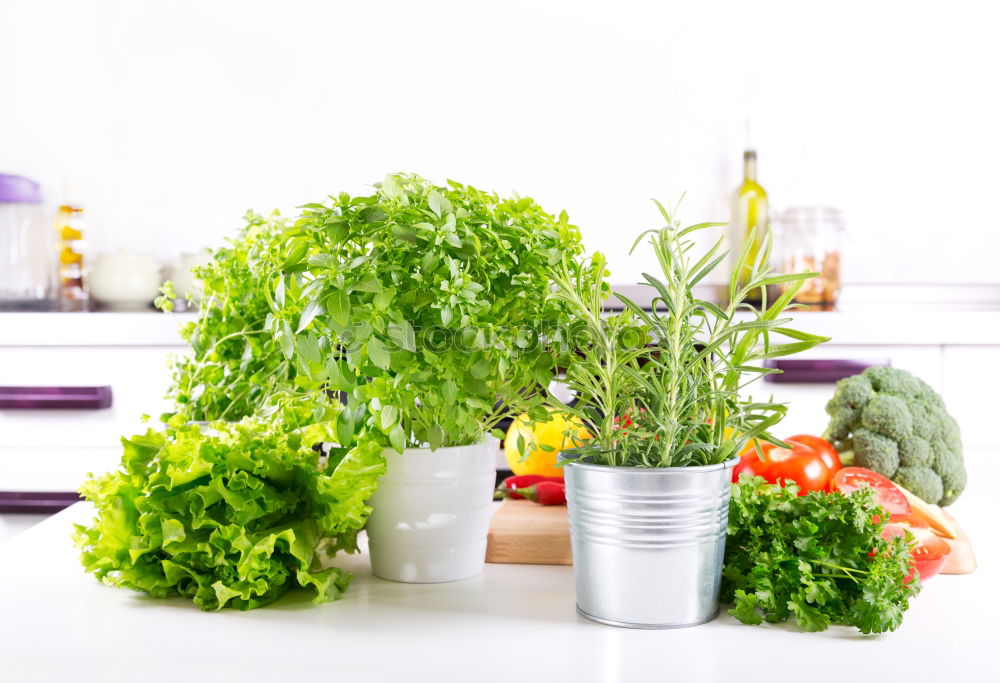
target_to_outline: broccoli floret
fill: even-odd
[[[855,432],[853,438],[855,465],[867,468],[889,477],[895,474],[899,466],[900,460],[897,442],[891,438],[862,427]]]
[[[894,479],[897,483],[924,500],[935,501],[940,500],[944,491],[942,479],[931,467],[918,467],[900,466],[895,474]]]
[[[905,398],[917,396],[922,393],[921,381],[908,373],[902,374],[894,368],[886,367],[871,367],[862,374],[869,379],[871,385],[876,393]]]
[[[966,486],[967,476],[962,458],[962,446],[958,425],[946,411],[943,400],[926,382],[901,369],[876,367],[840,381],[825,409],[832,419],[826,433],[838,445],[850,445],[853,449],[856,465],[867,467],[897,481],[928,502],[945,505],[954,501]]]
[[[914,377],[918,385],[919,390],[915,397],[925,402],[932,408],[936,408],[942,411],[946,408],[944,402],[941,397],[931,386],[921,379]]]
[[[903,439],[898,442],[898,447],[900,467],[914,467],[918,468],[923,467],[932,467],[935,460],[931,445],[926,439],[915,435],[912,435]]]
[[[946,413],[941,423],[941,430],[942,440],[949,449],[956,450],[962,450],[960,431],[957,422]]]
[[[827,431],[831,439],[835,441],[845,440],[850,434],[851,429],[856,420],[858,411],[855,409],[844,407],[832,411],[830,424]]]
[[[960,448],[956,449],[941,441],[936,441],[931,443],[935,454],[935,460],[934,469],[941,475],[944,485],[944,493],[938,504],[943,506],[948,505],[956,500],[967,484],[967,475],[962,457]]]
[[[862,412],[862,424],[868,429],[891,438],[897,441],[904,439],[912,433],[912,417],[904,400],[893,395],[880,394],[872,398],[864,408]]]
[[[953,457],[953,451],[938,451],[935,455],[934,469],[940,474],[943,484],[943,494],[939,505],[948,505],[954,501],[964,489],[967,483],[967,475],[964,465],[964,461],[959,457]]]
[[[907,400],[907,406],[911,415],[912,423],[913,435],[928,440],[934,437],[938,431],[931,408],[924,402],[916,399]]]
[[[845,379],[838,382],[834,397],[827,405],[827,413],[833,415],[835,411],[849,409],[856,418],[858,411],[872,399],[875,395],[872,384],[863,373]]]

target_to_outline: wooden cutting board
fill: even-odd
[[[508,499],[503,502],[492,518],[488,535],[486,562],[497,563],[571,565],[572,559],[566,506],[542,506],[529,501]],[[952,548],[952,554],[942,570],[943,574],[965,574],[974,571],[977,565],[970,540],[962,528],[945,509],[942,513],[952,522],[956,531],[956,539],[946,539]]]
[[[525,500],[508,499],[503,501],[492,517],[488,537],[486,562],[496,563],[571,565],[572,561],[568,524],[567,509],[566,505],[544,506]]]

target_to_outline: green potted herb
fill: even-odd
[[[236,421],[250,415],[277,396],[295,390],[296,369],[267,326],[271,312],[265,292],[283,265],[285,253],[285,232],[291,222],[275,212],[268,216],[248,212],[241,232],[225,246],[212,251],[210,262],[192,269],[203,293],[197,319],[182,326],[181,335],[191,345],[191,353],[172,359],[173,379],[167,396],[175,402],[175,411],[193,421]],[[157,304],[165,310],[173,310],[173,289],[169,282]]]
[[[568,265],[556,277],[556,295],[586,324],[578,340],[578,357],[568,368],[565,382],[581,399],[574,405],[557,405],[590,425],[594,440],[585,448],[564,455],[578,610],[589,619],[616,625],[651,628],[686,626],[708,621],[717,614],[731,476],[739,452],[750,439],[775,440],[768,432],[785,414],[785,405],[744,399],[742,391],[751,381],[771,372],[757,362],[811,348],[826,339],[787,328],[788,318],[780,318],[802,282],[813,274],[773,275],[767,269],[771,237],[767,235],[743,286],[734,272],[729,284],[729,302],[725,307],[695,298],[693,288],[725,260],[721,239],[699,259],[692,258],[692,232],[722,225],[713,222],[683,228],[658,204],[667,226],[647,234],[663,274],[643,276],[654,293],[649,312],[619,294],[626,311],[609,317],[602,317],[603,288],[579,277],[580,268]],[[749,293],[778,283],[787,285],[782,295],[758,312],[743,303]],[[750,248],[746,246],[736,263],[745,263]]]
[[[553,266],[581,254],[580,234],[564,214],[554,218],[529,198],[505,198],[454,182],[439,187],[413,175],[389,175],[367,196],[338,195],[323,203],[308,205],[287,236],[284,275],[272,282],[272,330],[301,375],[296,381],[343,393],[348,407],[341,415],[343,429],[352,433],[360,422],[387,442],[387,471],[373,500],[368,528],[374,574],[398,581],[429,582],[462,579],[482,571],[498,445],[496,423],[521,411],[546,420],[541,400],[560,360],[545,341],[569,321],[568,302],[549,296]]]

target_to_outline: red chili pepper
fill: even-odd
[[[496,490],[495,497],[500,498],[507,497],[515,499],[524,499],[517,491],[519,489],[529,487],[543,481],[553,481],[563,483],[562,477],[551,477],[539,475],[514,475],[504,479]]]
[[[517,489],[516,493],[534,502],[544,505],[566,505],[565,485],[562,481],[540,481],[528,487]]]

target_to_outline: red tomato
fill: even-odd
[[[912,514],[892,514],[883,532],[883,537],[887,539],[904,535],[908,529],[918,543],[912,551],[914,568],[922,582],[931,578],[940,572],[951,553],[951,546],[943,539],[936,535],[925,521]]]
[[[758,455],[752,443],[741,453],[740,462],[734,467],[733,482],[737,481],[743,472],[762,477],[770,483],[780,483],[787,479],[793,480],[800,488],[799,495],[804,495],[810,491],[827,491],[831,474],[819,453],[804,444],[789,442],[792,448],[786,449],[767,443],[762,443],[763,461]]]
[[[819,437],[811,435],[802,434],[793,436],[785,440],[788,442],[795,442],[804,444],[819,453],[831,473],[831,477],[842,468],[842,464],[838,451],[827,441]]]
[[[907,514],[911,513],[911,507],[905,496],[900,489],[887,478],[874,471],[858,467],[847,467],[841,469],[835,474],[831,483],[831,490],[846,494],[866,485],[875,489],[877,494],[879,503],[892,515],[899,514]]]

